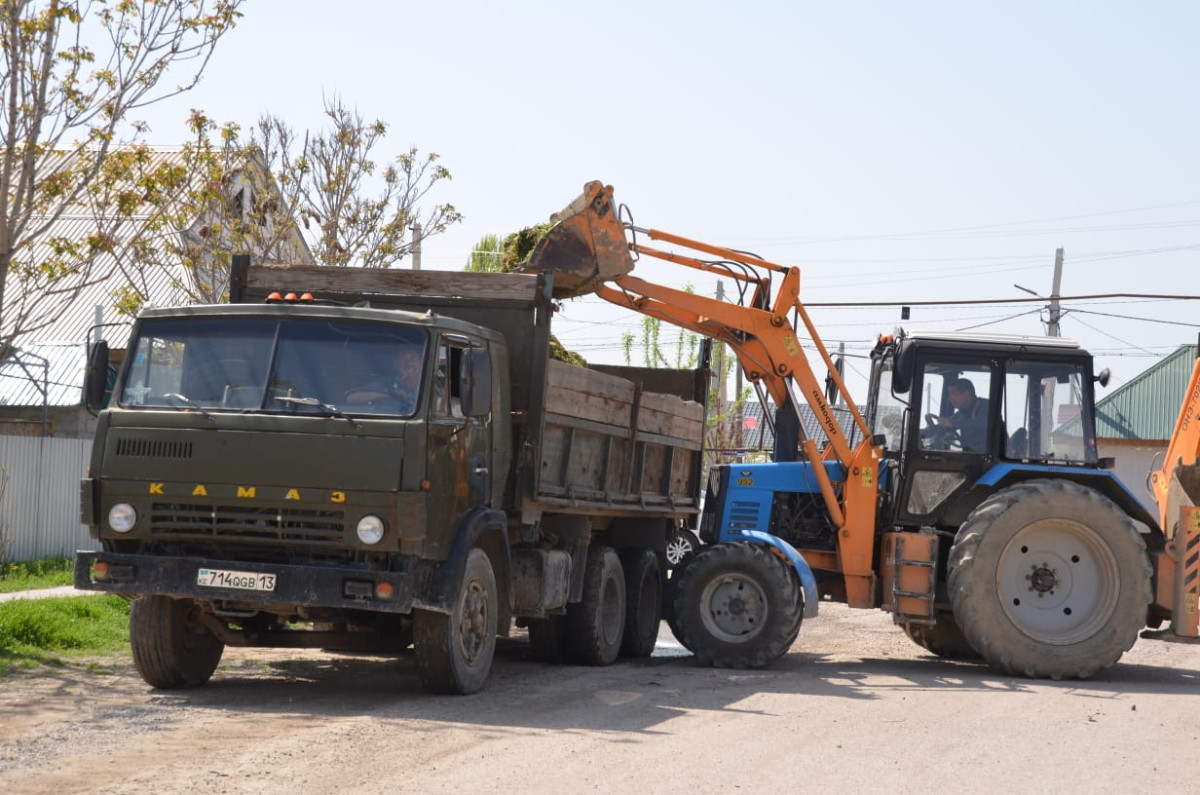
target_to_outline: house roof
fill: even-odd
[[[86,274],[68,275],[49,283],[43,278],[29,284],[9,273],[3,316],[4,333],[11,333],[15,323],[20,330],[14,344],[28,350],[32,341],[52,341],[76,344],[85,342],[96,321],[96,307],[101,307],[103,327],[102,334],[112,348],[123,349],[127,344],[132,320],[116,310],[116,294],[132,282],[121,266],[137,266],[126,253],[130,242],[143,230],[157,208],[144,201],[116,219],[120,222],[107,229],[114,253],[102,253],[95,257]],[[55,241],[63,240],[81,244],[97,233],[94,214],[80,204],[52,220],[32,218],[31,228],[50,223],[37,234],[36,243],[16,257],[31,264],[53,261]],[[146,306],[168,306],[191,303],[183,285],[192,283],[192,274],[181,263],[136,269],[137,286]],[[141,172],[151,172],[163,166],[187,164],[183,147],[138,147],[145,160],[138,165]],[[68,152],[48,159],[41,169],[48,174],[68,167],[79,152]],[[303,256],[307,248],[297,230],[294,243]],[[253,160],[246,168],[265,171],[265,164]],[[177,234],[188,235],[190,230],[179,229]],[[268,173],[266,183],[274,189]],[[77,291],[69,300],[65,297]]]
[[[730,407],[728,421],[730,428],[729,439],[737,448],[747,450],[772,450],[774,446],[774,434],[770,423],[765,419],[763,405],[756,401],[746,401],[742,406],[740,416]],[[806,404],[799,406],[799,417],[806,438],[813,439],[820,447],[827,438],[820,422],[810,407]],[[847,407],[831,407],[834,417],[853,447],[859,440],[859,435],[851,412]],[[773,414],[776,409],[772,403],[765,408]]]
[[[1167,440],[1171,435],[1197,354],[1196,346],[1185,345],[1096,403],[1097,436],[1102,439]]]
[[[81,343],[34,343],[13,351],[0,365],[0,405],[24,407],[33,406],[80,406],[83,398],[82,388],[87,361],[86,346]],[[43,387],[47,392],[43,398]]]

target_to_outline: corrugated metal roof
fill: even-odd
[[[1171,435],[1197,354],[1196,346],[1185,345],[1096,403],[1097,437],[1110,439],[1167,440]]]
[[[87,361],[86,346],[80,343],[33,343],[23,348],[15,350],[0,365],[0,405],[26,407],[43,405],[43,387],[47,388],[46,404],[52,406],[81,406],[83,395],[82,388]]]
[[[740,417],[730,407],[726,439],[731,447],[746,450],[772,450],[774,446],[774,434],[770,424],[765,420],[762,404],[756,401],[746,401],[742,407]],[[821,447],[827,438],[820,422],[810,407],[806,404],[800,407],[799,415],[806,438],[812,439]],[[833,415],[852,446],[860,439],[851,411],[844,407],[832,407]],[[774,414],[775,407],[769,404],[766,409]]]

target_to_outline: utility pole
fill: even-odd
[[[412,268],[415,272],[421,270],[421,253],[422,231],[420,222],[415,222],[411,228],[413,235],[412,260]]]
[[[1047,329],[1047,335],[1053,337],[1061,336],[1059,320],[1061,316],[1059,300],[1064,256],[1064,249],[1060,247],[1056,251],[1055,263],[1049,315],[1049,321]]]

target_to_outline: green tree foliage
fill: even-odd
[[[483,235],[474,247],[464,268],[465,272],[500,272],[502,260],[502,242],[498,236],[493,234]]]
[[[281,196],[256,147],[243,141],[237,124],[218,125],[200,111],[192,111],[188,124],[192,137],[175,158],[156,157],[149,148],[136,146],[117,151],[109,159],[109,170],[123,169],[120,180],[137,188],[137,206],[145,219],[133,234],[119,263],[126,283],[113,294],[118,311],[132,316],[151,295],[153,284],[169,283],[179,300],[188,303],[219,303],[228,300],[228,276],[232,254],[249,252],[258,263],[312,261],[295,221],[297,197]]]
[[[145,125],[137,120],[138,110],[189,90],[199,78],[220,39],[239,19],[242,0],[7,0],[0,5],[0,49],[6,66],[0,77],[0,349],[6,348],[15,336],[55,315],[79,290],[108,276],[95,267],[115,254],[118,227],[139,197],[125,185],[108,180],[121,169],[108,162],[110,156],[145,133]],[[56,237],[53,231],[60,220],[77,215],[95,227],[88,233]],[[19,281],[20,306],[9,305],[12,280]]]
[[[441,233],[463,217],[451,204],[434,204],[423,212],[420,207],[433,187],[452,178],[436,153],[421,154],[416,147],[410,147],[381,168],[372,155],[389,130],[382,120],[367,121],[357,110],[350,109],[337,97],[325,100],[324,111],[329,129],[297,135],[282,119],[268,115],[259,120],[251,139],[273,176],[285,203],[294,206],[317,264],[334,267],[354,266],[385,269],[409,255],[416,243],[411,230],[419,223],[422,239]]]

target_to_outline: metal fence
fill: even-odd
[[[19,562],[59,556],[70,556],[78,549],[98,549],[98,544],[89,538],[86,526],[79,522],[79,483],[89,463],[91,440],[41,437],[0,436],[0,561]]]

